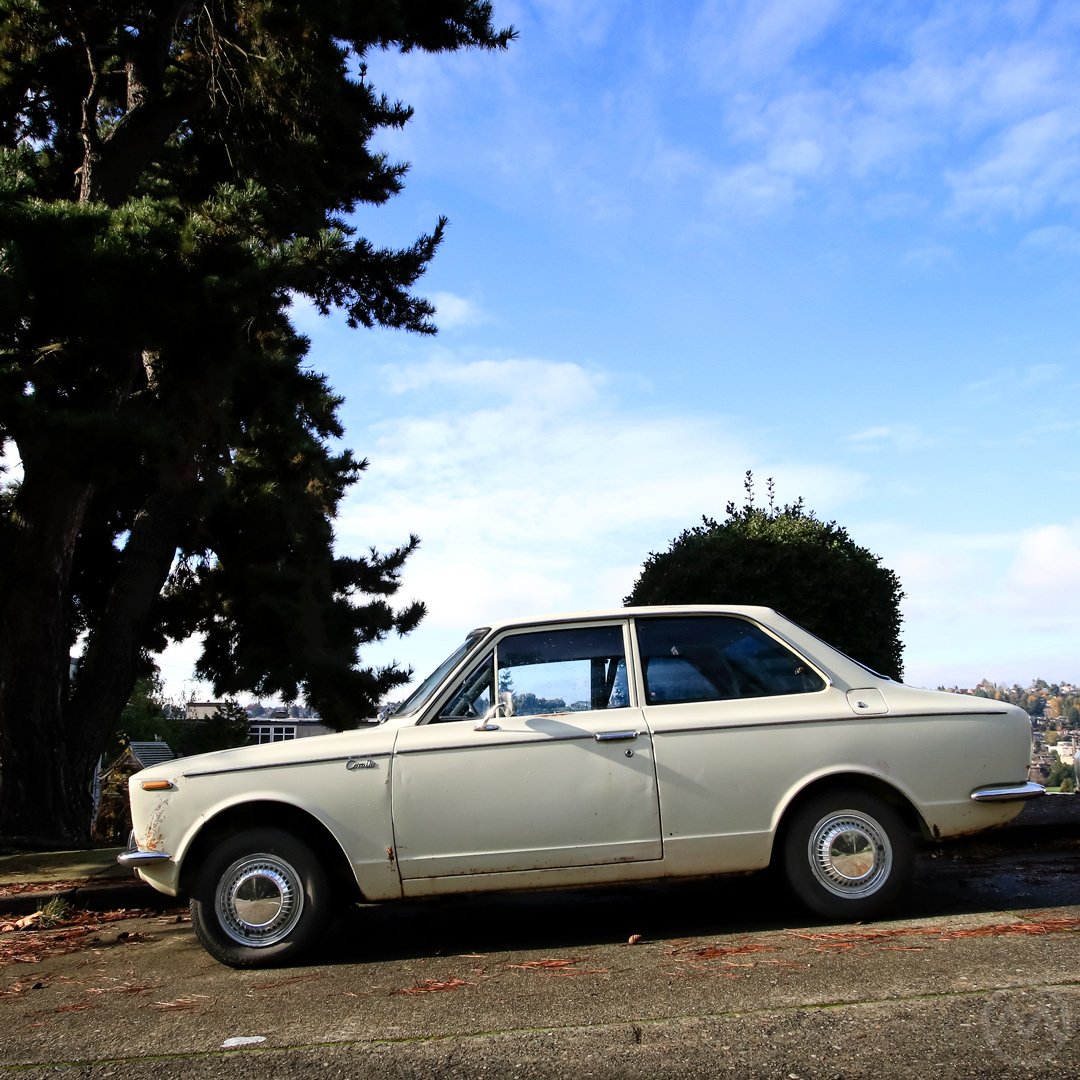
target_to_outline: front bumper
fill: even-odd
[[[117,856],[117,862],[122,866],[137,870],[139,866],[154,862],[171,861],[172,857],[169,853],[157,851],[144,851],[137,848],[133,832],[129,838],[128,849]]]
[[[1045,789],[1041,785],[1031,782],[1027,782],[1019,785],[999,785],[977,789],[971,793],[970,799],[977,802],[1007,801],[1037,797],[1045,794]]]

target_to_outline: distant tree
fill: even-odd
[[[1067,721],[1070,727],[1076,727],[1080,726],[1080,709],[1075,705],[1071,705],[1067,711],[1066,715]]]
[[[179,754],[186,755],[202,753],[244,745],[248,741],[249,722],[246,712],[236,702],[227,701],[211,716],[196,722],[176,722],[179,729],[174,736],[176,741],[172,748]]]
[[[171,707],[164,697],[160,676],[155,666],[150,675],[140,678],[121,714],[119,728],[104,750],[104,759],[111,762],[131,741],[164,741],[179,757],[243,745],[247,741],[249,725],[247,714],[235,701],[225,701],[212,716],[197,720],[188,720],[185,707]]]
[[[1068,789],[1073,791],[1076,781],[1076,774],[1075,765],[1063,764],[1055,751],[1046,783],[1046,787],[1058,787],[1068,783],[1072,786]]]
[[[119,726],[114,739],[114,745],[106,751],[106,757],[114,749],[117,754],[129,741],[152,741],[158,737],[167,741],[172,729],[173,721],[169,718],[164,699],[160,675],[155,665],[150,673],[138,679],[127,703],[121,712]]]
[[[793,504],[776,507],[771,478],[768,482],[768,505],[755,506],[752,473],[746,472],[746,501],[742,509],[729,502],[723,523],[707,517],[672,540],[667,551],[649,555],[633,589],[624,601],[627,605],[710,603],[762,605],[774,608],[870,668],[897,679],[902,677],[902,645],[899,637],[901,589],[896,573],[882,566],[880,558],[854,542],[836,521],[824,522],[805,509],[801,497]]]
[[[521,715],[538,715],[556,712],[565,711],[567,707],[564,698],[550,699],[538,696],[531,692],[512,695],[513,704],[515,713]]]
[[[0,486],[0,834],[76,844],[88,835],[93,767],[151,654],[173,639],[202,635],[197,671],[220,695],[245,691],[309,701],[334,726],[354,724],[409,673],[362,665],[358,651],[389,633],[411,631],[423,614],[422,604],[390,605],[415,536],[390,553],[336,557],[332,518],[366,464],[340,445],[339,398],[306,360],[308,343],[289,320],[294,296],[322,313],[343,310],[350,325],[434,332],[432,305],[411,292],[438,247],[445,222],[401,248],[379,248],[357,234],[348,217],[359,207],[380,206],[400,190],[406,168],[371,145],[381,130],[402,128],[412,111],[372,88],[365,59],[380,49],[439,51],[506,46],[514,31],[494,29],[486,0],[215,0],[162,3],[0,0],[0,447],[22,459],[22,480]],[[69,652],[83,634],[87,642],[76,680],[69,680]]]

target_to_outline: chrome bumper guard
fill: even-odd
[[[1019,785],[997,786],[978,789],[970,794],[971,799],[976,802],[993,801],[1003,801],[1032,798],[1046,794],[1043,786],[1032,782],[1027,782]]]
[[[117,862],[124,867],[135,869],[142,863],[165,860],[169,860],[173,857],[169,853],[154,851],[142,851],[138,849],[133,832],[130,836],[127,850],[117,856]]]

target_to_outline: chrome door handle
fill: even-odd
[[[628,731],[597,732],[594,737],[599,742],[604,742],[630,740],[637,738],[641,732],[630,730]]]

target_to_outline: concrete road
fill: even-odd
[[[217,965],[198,947],[182,912],[131,917],[87,916],[88,924],[37,936],[17,930],[0,939],[0,1072],[22,1077],[155,1078],[326,1077],[359,1080],[414,1077],[713,1078],[1080,1077],[1080,838],[1060,833],[1044,841],[1029,833],[1006,841],[958,844],[920,854],[917,882],[891,920],[853,927],[818,926],[780,895],[768,877],[562,893],[463,898],[358,909],[333,925],[325,947],[308,967],[242,973]]]

